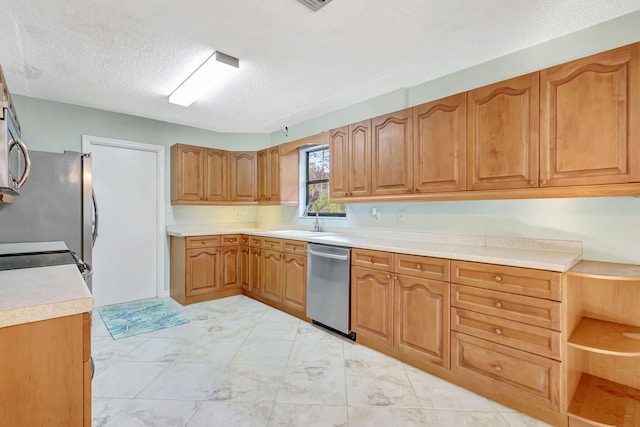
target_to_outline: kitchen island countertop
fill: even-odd
[[[224,234],[244,234],[303,241],[331,245],[451,259],[562,272],[568,271],[582,259],[582,243],[577,241],[571,241],[519,238],[421,233],[405,233],[361,231],[316,233],[302,230],[270,230],[245,228],[219,227],[206,225],[167,226],[167,234],[171,236],[182,237]]]
[[[91,311],[94,305],[94,301],[76,265],[70,264],[54,266],[0,271],[0,327],[5,327],[77,314]]]

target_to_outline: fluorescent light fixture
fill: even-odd
[[[187,78],[169,97],[169,102],[175,104],[187,107],[191,104],[205,92],[222,81],[239,68],[239,61],[238,59],[217,51],[213,51],[215,52]]]

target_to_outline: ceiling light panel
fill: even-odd
[[[177,88],[169,97],[169,102],[175,104],[187,107],[192,104],[195,100],[214,87],[222,83],[239,70],[239,60],[221,52],[216,51]]]

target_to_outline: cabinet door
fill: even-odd
[[[634,44],[540,71],[541,91],[540,186],[566,186],[636,182],[640,181],[640,44]]]
[[[413,153],[414,165],[414,171],[413,184],[415,193],[429,192],[461,191],[466,189],[466,172],[467,94],[463,93],[414,107],[414,149]]]
[[[348,150],[349,172],[348,181],[349,187],[348,196],[367,196],[371,195],[371,120],[367,120],[348,126]]]
[[[407,109],[372,119],[372,195],[390,195],[407,194],[413,192],[413,140],[412,109]]]
[[[241,248],[240,261],[240,280],[242,289],[246,291],[250,291],[250,278],[251,269],[251,248],[247,246]]]
[[[348,158],[349,154],[349,147],[347,139],[348,127],[343,127],[331,131],[329,147],[330,159],[330,198],[342,198],[348,196],[348,190],[349,162]]]
[[[177,144],[171,147],[172,163],[171,173],[172,187],[172,200],[181,201],[201,201],[204,197],[204,186],[203,179],[204,157],[203,148],[194,146]]]
[[[274,202],[280,201],[281,191],[281,182],[280,175],[281,171],[280,164],[280,146],[276,146],[268,149],[269,154],[268,158],[269,170],[268,169],[269,179],[269,201]]]
[[[250,271],[250,278],[249,283],[251,292],[260,295],[262,294],[262,285],[261,252],[261,248],[251,248]]]
[[[392,285],[393,279],[391,273],[367,269],[359,267],[352,267],[351,282],[351,297],[352,301],[351,316],[352,329],[357,335],[358,339],[362,338],[368,342],[389,348],[393,346],[393,333],[392,329],[393,319],[393,292]]]
[[[303,314],[306,314],[306,284],[307,280],[306,256],[302,255],[297,255],[283,254],[282,269],[282,275],[283,289],[282,300],[283,304]]]
[[[240,246],[227,246],[221,248],[222,260],[222,274],[221,287],[223,290],[237,288],[241,286],[240,276],[241,272],[240,265],[241,257]]]
[[[251,203],[257,201],[257,184],[258,180],[257,171],[257,152],[230,152],[230,199],[232,202]]]
[[[205,200],[214,201],[225,201],[229,200],[228,174],[228,152],[223,150],[212,149],[208,148],[204,150],[204,196]]]
[[[270,196],[270,185],[269,162],[269,155],[268,150],[262,150],[257,153],[258,171],[258,201],[263,202],[268,201]]]
[[[2,346],[0,353],[0,410],[2,426],[82,426],[85,418],[84,410],[91,408],[85,402],[85,380],[86,366],[83,354],[83,313],[74,315],[0,328],[0,342]]]
[[[186,250],[187,264],[185,275],[186,275],[185,296],[193,296],[205,293],[218,291],[220,288],[220,247],[215,248],[191,249]]]
[[[449,283],[401,275],[397,275],[395,281],[394,347],[401,354],[434,363],[449,369],[449,316],[450,310]]]
[[[282,274],[281,263],[282,253],[269,250],[262,250],[261,263],[263,291],[262,296],[276,302],[282,302]]]
[[[538,73],[533,73],[484,87],[468,92],[468,148],[467,152],[468,182],[467,189],[478,190],[521,188],[538,187],[538,158],[539,140],[538,136],[539,98],[539,84]]]

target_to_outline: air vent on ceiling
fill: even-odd
[[[314,11],[314,12],[317,11],[332,1],[333,0],[297,0],[301,3],[305,5]]]

